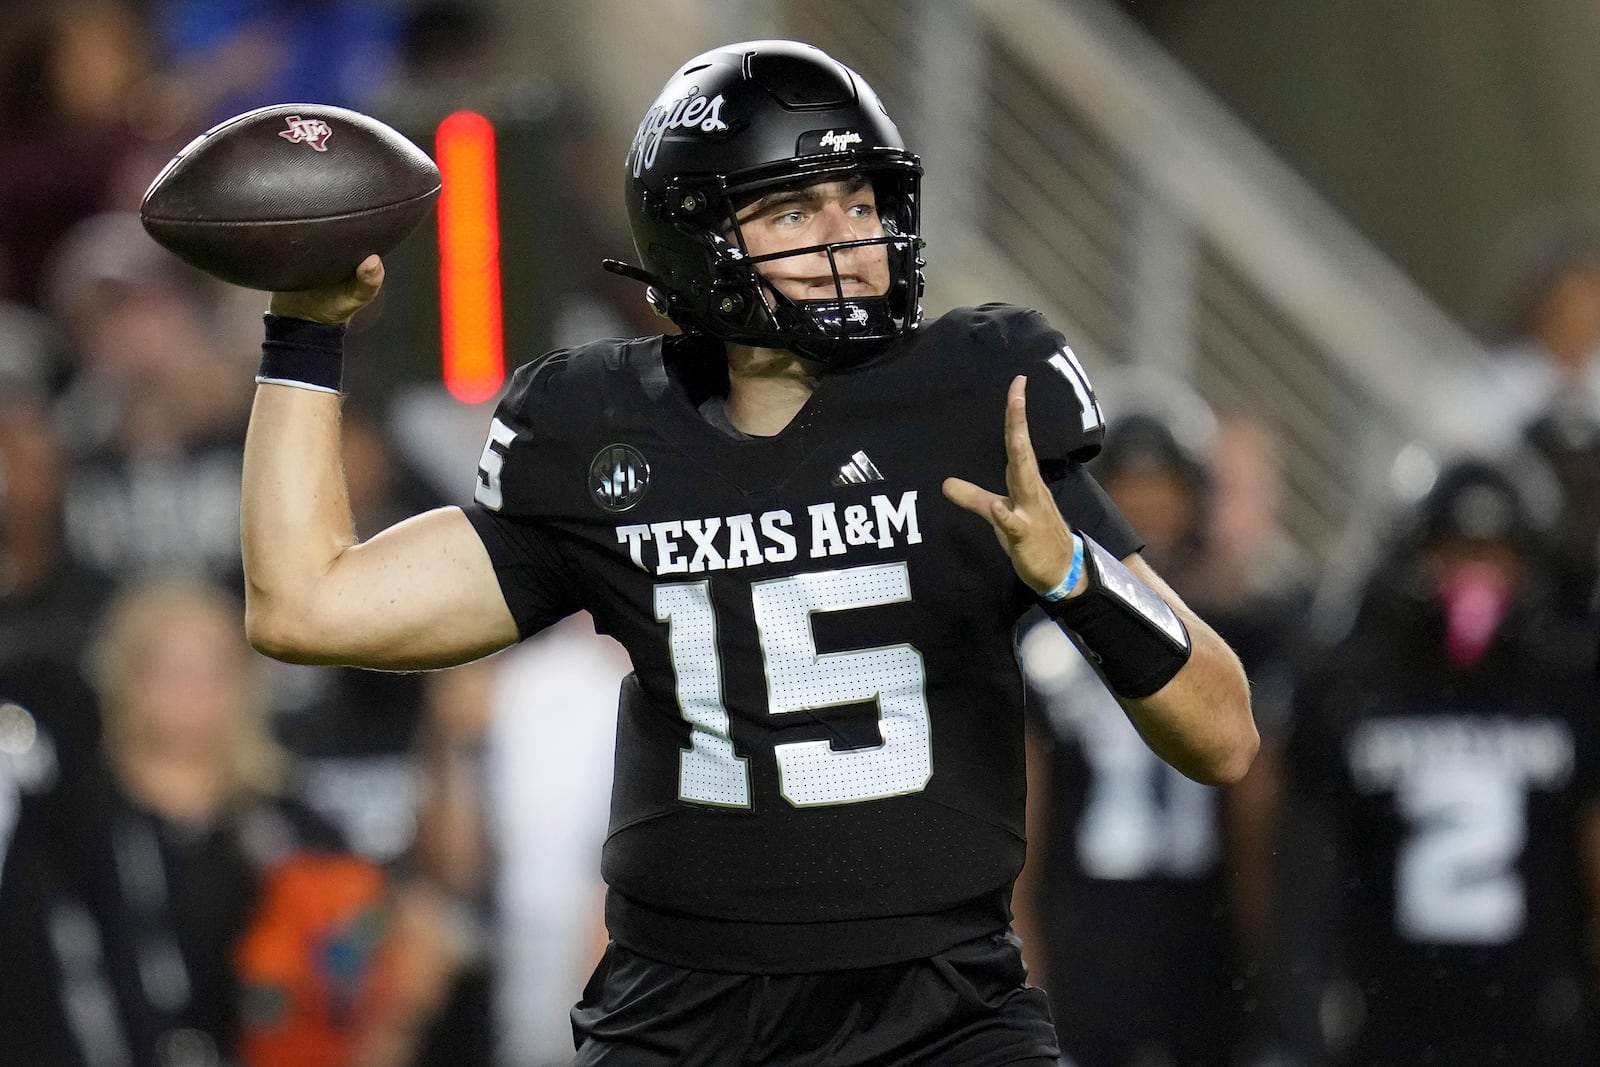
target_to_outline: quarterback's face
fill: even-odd
[[[754,257],[826,244],[885,237],[872,185],[863,179],[849,179],[772,191],[739,210],[738,220],[746,251]],[[776,259],[759,266],[764,277],[778,291],[793,300],[828,300],[843,297],[881,296],[889,292],[890,278],[886,245],[879,244],[839,250],[832,259],[823,251]],[[834,264],[838,269],[839,285],[834,282]]]

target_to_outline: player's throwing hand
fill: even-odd
[[[270,300],[270,311],[276,315],[329,324],[345,323],[375,298],[384,281],[384,268],[379,255],[368,255],[349,278],[325,287],[292,292],[274,292]]]
[[[1054,588],[1067,574],[1073,554],[1072,531],[1063,518],[1038,468],[1027,424],[1025,399],[1026,377],[1019,375],[1009,385],[1005,418],[1005,438],[1008,460],[1006,471],[1007,496],[1001,496],[963,479],[949,477],[943,484],[943,492],[952,502],[988,520],[1005,552],[1011,558],[1018,576],[1038,593]]]

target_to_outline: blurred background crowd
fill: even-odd
[[[1553,180],[1498,199],[1445,262],[1395,238],[1397,219],[1472,202],[1458,191],[1361,200],[1349,156],[1322,170],[1312,144],[1340,115],[1272,100],[1270,77],[1247,78],[1194,9],[1210,7],[1298,62],[1361,59],[1360,36],[1284,17],[1257,23],[1241,3],[1111,5],[1100,0],[572,3],[472,0],[15,0],[0,3],[0,1024],[0,1063],[73,1067],[546,1067],[571,1053],[566,1013],[604,944],[599,871],[617,690],[627,658],[581,617],[484,662],[420,676],[275,664],[243,642],[238,527],[240,459],[265,298],[197,275],[154,245],[138,226],[138,199],[159,167],[198,132],[251,106],[306,100],[350,106],[391,122],[427,148],[438,120],[460,107],[488,114],[499,136],[507,347],[513,365],[561,344],[661,329],[635,287],[598,270],[600,257],[632,258],[620,209],[623,146],[656,89],[681,59],[722,40],[787,35],[821,44],[872,80],[928,166],[929,311],[997,298],[1038,305],[1081,347],[1110,423],[1095,473],[1147,541],[1146,557],[1238,650],[1250,675],[1264,750],[1245,782],[1217,791],[1160,765],[1059,629],[1025,619],[1017,642],[1030,693],[1030,857],[1014,905],[1035,982],[1050,989],[1069,1062],[1084,1067],[1364,1064],[1600,1064],[1600,738],[1594,593],[1600,554],[1600,226],[1564,185],[1597,150],[1539,144]],[[426,227],[393,254],[386,294],[351,330],[343,460],[362,536],[420,509],[468,500],[491,405],[456,402],[439,383],[436,256]],[[1467,19],[1449,61],[1495,67],[1487,21]],[[1443,184],[1453,141],[1415,143]]]

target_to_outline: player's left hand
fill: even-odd
[[[947,477],[942,487],[945,496],[954,503],[988,520],[1021,579],[1038,593],[1053,589],[1067,574],[1073,554],[1072,530],[1062,516],[1038,468],[1026,418],[1025,397],[1026,378],[1020,375],[1011,382],[1007,397],[1004,434],[1007,453],[1006,496],[1001,496],[963,479]]]

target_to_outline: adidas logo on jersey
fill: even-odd
[[[832,480],[833,484],[839,486],[884,481],[884,477],[864,451],[857,451]]]

